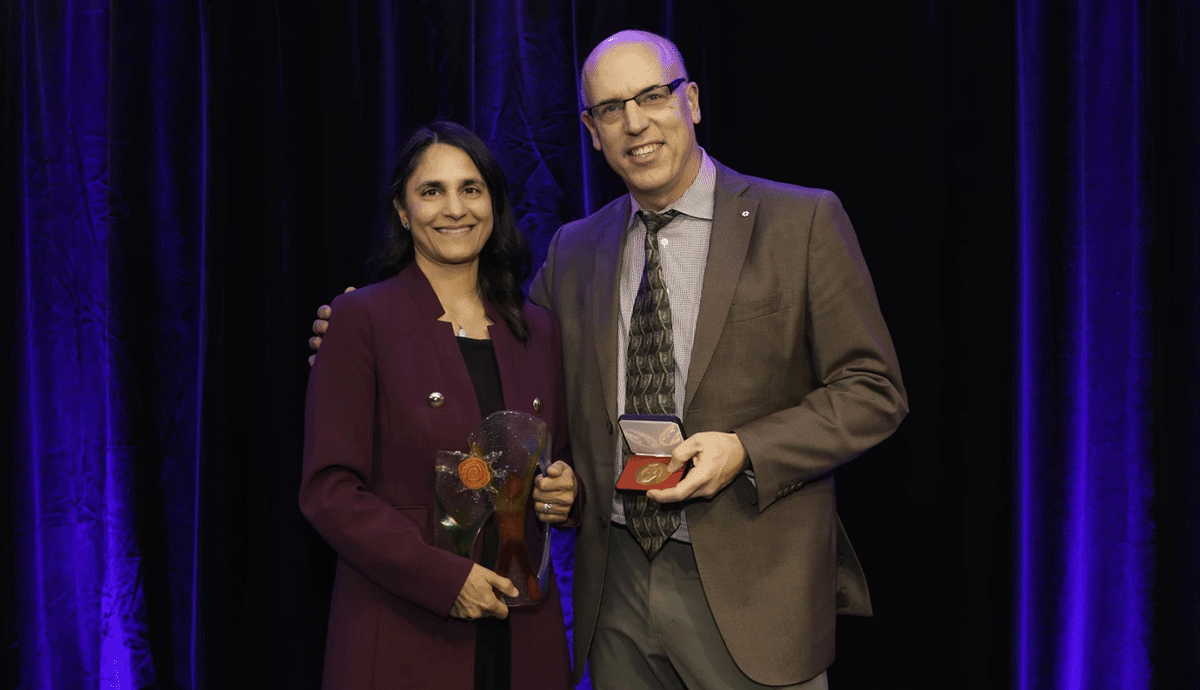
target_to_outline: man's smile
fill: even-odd
[[[628,154],[636,158],[648,156],[656,151],[665,144],[661,142],[655,142],[636,147],[628,150]]]

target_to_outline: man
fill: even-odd
[[[604,40],[589,56],[582,71],[583,121],[594,145],[624,182],[630,194],[555,233],[529,299],[556,312],[561,325],[570,435],[576,473],[588,491],[578,533],[574,587],[575,674],[581,678],[586,659],[596,688],[826,688],[825,671],[834,658],[835,612],[870,613],[864,579],[836,515],[833,470],[891,435],[908,410],[896,357],[849,219],[834,194],[743,176],[713,161],[698,145],[693,127],[700,122],[699,93],[673,43],[653,34],[625,30]],[[675,488],[646,492],[648,501],[613,489],[625,456],[617,420],[625,412],[678,414],[689,437],[674,450],[669,469],[691,468]]]
[[[889,436],[908,410],[895,355],[849,220],[833,194],[747,178],[713,162],[697,144],[694,126],[700,122],[699,93],[674,45],[657,35],[628,31],[605,39],[586,60],[582,73],[583,120],[597,148],[631,193],[555,234],[529,296],[556,313],[562,327],[569,424],[576,469],[589,492],[576,549],[575,608],[576,674],[587,656],[596,688],[677,687],[700,688],[825,687],[824,671],[833,660],[839,530],[831,471]],[[678,527],[664,545],[640,546],[626,525],[631,503],[613,489],[622,461],[617,417],[628,410],[630,324],[646,264],[646,225],[636,211],[678,211],[656,232],[655,258],[667,296],[674,363],[674,409],[690,437],[674,450],[670,470],[693,464],[676,488],[647,492],[657,504],[682,506]],[[846,541],[847,587],[865,593],[865,585]]]

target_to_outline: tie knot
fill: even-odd
[[[679,214],[679,211],[673,209],[662,213],[643,210],[637,212],[645,225],[648,233],[654,234]]]

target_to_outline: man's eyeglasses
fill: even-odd
[[[620,120],[629,101],[635,101],[639,107],[646,109],[658,108],[668,104],[671,94],[681,84],[687,81],[687,77],[681,77],[669,83],[650,87],[631,98],[607,101],[588,107],[585,111],[595,120],[602,123],[610,124]]]

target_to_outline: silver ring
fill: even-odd
[[[552,507],[551,503],[547,502],[543,504],[543,513],[549,515],[551,512]]]

